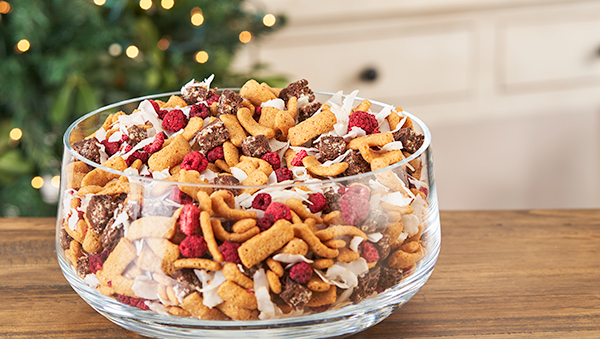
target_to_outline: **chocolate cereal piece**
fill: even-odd
[[[380,240],[376,243],[374,245],[378,252],[380,257],[380,260],[385,260],[388,256],[390,254],[391,248],[391,238],[388,234],[384,234]]]
[[[127,129],[127,133],[129,138],[127,142],[127,143],[133,147],[143,140],[147,138],[147,133],[145,129],[136,125],[133,125]]]
[[[375,292],[375,290],[378,285],[378,281],[380,276],[380,267],[376,266],[363,275],[358,277],[358,285],[353,291],[350,298],[353,302],[357,303],[363,300]]]
[[[411,154],[416,152],[423,144],[424,140],[424,135],[416,134],[411,128],[407,127],[399,130],[394,133],[394,140],[402,142],[403,149]]]
[[[216,94],[216,89],[208,89],[199,82],[194,80],[191,84],[189,84],[182,89],[182,93],[181,97],[188,105],[192,105],[196,103],[203,102],[205,101],[213,95]]]
[[[383,233],[383,231],[387,228],[388,224],[388,212],[378,209],[372,209],[369,214],[367,218],[360,227],[361,230],[366,233],[372,233],[379,232]]]
[[[255,136],[249,136],[243,140],[241,145],[242,151],[244,155],[259,158],[265,154],[271,152],[271,148],[267,138],[263,135],[259,135]]]
[[[298,110],[298,122],[301,122],[311,117],[321,108],[322,104],[322,103],[318,102],[314,102],[303,106]]]
[[[359,151],[353,150],[344,160],[348,165],[348,169],[342,174],[345,176],[350,176],[368,172],[370,171],[370,166],[368,162],[364,160],[364,159]]]
[[[113,197],[109,195],[95,195],[90,198],[85,214],[85,218],[95,232],[101,234],[112,218],[115,210],[126,198],[128,194],[120,194]]]
[[[287,103],[290,97],[296,97],[299,101],[303,97],[308,97],[308,102],[312,102],[315,100],[315,96],[312,90],[308,86],[308,82],[306,79],[302,79],[295,82],[291,83],[279,93],[279,98],[283,99]]]
[[[113,251],[117,244],[119,240],[123,237],[124,233],[123,226],[122,224],[116,225],[113,223],[107,226],[102,233],[100,240],[102,244],[103,249],[107,251]]]
[[[231,114],[236,115],[238,109],[242,107],[243,98],[237,93],[228,89],[224,89],[219,99],[217,106],[217,117],[223,114]]]
[[[70,247],[70,243],[73,238],[68,234],[64,228],[61,228],[60,232],[59,233],[59,239],[60,245],[63,250],[69,249]],[[68,225],[65,225],[65,227],[68,227]]]
[[[319,157],[322,162],[335,159],[346,152],[346,148],[347,144],[343,137],[335,136],[323,136],[319,141],[316,146],[319,151]]]
[[[87,139],[74,143],[72,146],[75,151],[87,159],[96,163],[100,163],[100,155],[99,148],[97,144],[97,140],[94,136],[93,138]]]
[[[288,276],[285,282],[285,288],[279,295],[286,304],[297,310],[302,309],[312,296],[312,291],[306,287],[294,281]]]
[[[403,269],[394,268],[386,266],[380,266],[380,275],[378,283],[379,288],[386,289],[391,287],[399,283],[403,276]]]
[[[211,150],[218,146],[220,146],[226,141],[230,138],[230,134],[221,120],[215,119],[205,127],[196,135],[195,139],[195,143],[199,148],[198,150],[205,155]]]
[[[226,174],[219,174],[218,176],[214,178],[214,181],[213,181],[215,185],[240,185],[240,183],[238,179],[232,175]],[[235,189],[227,189],[235,195],[239,194],[239,190]]]
[[[324,195],[327,201],[327,207],[324,211],[323,209],[323,214],[327,214],[333,211],[338,211],[340,210],[339,201],[341,197],[341,195],[335,192],[325,192]]]

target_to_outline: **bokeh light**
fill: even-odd
[[[252,34],[248,31],[242,31],[239,35],[239,39],[242,43],[246,43],[250,42],[252,38]]]
[[[106,2],[106,0],[94,0],[94,4],[98,6],[103,6]]]
[[[272,14],[266,14],[263,18],[263,24],[268,27],[272,27],[276,22],[276,17]]]
[[[14,141],[16,141],[20,140],[23,134],[21,129],[17,128],[13,128],[10,132],[9,135],[10,139]]]
[[[166,36],[164,36],[158,41],[157,46],[160,50],[164,50],[163,51],[168,49],[170,45],[170,37]]]
[[[196,7],[192,9],[191,14],[191,22],[194,26],[198,26],[202,25],[204,21],[204,17],[201,9],[197,7]]]
[[[132,59],[136,58],[139,54],[139,50],[136,46],[132,45],[130,45],[126,50],[125,52],[127,56],[128,57]]]
[[[139,3],[140,8],[144,10],[149,10],[152,6],[153,5],[152,0],[140,0]]]
[[[205,51],[200,51],[196,53],[195,58],[196,62],[200,63],[204,63],[208,61],[209,57],[208,53]]]
[[[61,176],[57,175],[53,177],[52,177],[51,181],[51,185],[56,188],[59,188],[60,184],[60,177]]]
[[[11,9],[11,5],[8,2],[4,1],[0,1],[0,14],[5,14],[9,13]]]
[[[161,0],[161,5],[164,9],[168,10],[171,9],[174,5],[174,0]]]
[[[122,46],[118,43],[114,43],[109,46],[108,51],[109,55],[116,57],[122,54]]]
[[[21,53],[23,53],[29,50],[31,46],[29,41],[26,39],[22,39],[17,43],[16,48],[16,50]]]
[[[35,176],[31,181],[31,186],[36,189],[40,189],[44,184],[44,179],[40,176]]]

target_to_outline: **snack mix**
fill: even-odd
[[[323,103],[317,101],[306,80],[295,81],[282,90],[250,79],[239,91],[211,89],[212,76],[202,82],[192,80],[167,101],[145,100],[130,114],[120,112],[109,115],[101,128],[71,144],[75,152],[93,162],[114,169],[114,173],[90,166],[73,156],[67,157],[58,237],[65,255],[81,278],[96,291],[132,306],[163,314],[211,320],[249,320],[285,318],[326,311],[365,300],[399,283],[425,254],[421,238],[428,194],[427,175],[420,156],[402,166],[361,176],[401,161],[421,148],[425,139],[399,107],[385,106],[378,112],[371,112],[371,102],[364,100],[354,107],[357,91],[344,97],[340,91]]]

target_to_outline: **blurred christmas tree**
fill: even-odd
[[[243,43],[247,43],[282,26],[285,18],[268,14],[242,0],[143,0],[139,1],[119,0],[0,0],[0,216],[55,216],[62,149],[62,135],[70,123],[80,116],[105,104],[143,95],[177,90],[192,78],[202,79],[214,73],[216,78],[213,84],[220,87],[237,86],[256,74],[234,74],[229,67],[236,51]],[[284,79],[261,79],[278,85]]]

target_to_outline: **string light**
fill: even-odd
[[[22,39],[17,43],[16,48],[17,52],[22,53],[23,53],[29,50],[31,45],[30,46],[30,42],[26,39]]]
[[[252,34],[248,31],[242,31],[239,35],[239,39],[242,43],[246,43],[250,42],[252,38]]]
[[[52,177],[51,181],[51,185],[56,188],[59,188],[60,184],[60,177],[61,176],[57,175],[53,177]]]
[[[196,53],[195,58],[196,62],[200,63],[204,63],[208,61],[209,57],[208,53],[205,51],[200,51]]]
[[[139,3],[140,8],[144,10],[149,10],[152,6],[153,5],[152,0],[140,0]]]
[[[191,22],[194,26],[198,26],[202,25],[204,21],[204,17],[200,8],[196,7],[192,9],[191,14]]]
[[[161,0],[161,5],[164,9],[168,10],[171,9],[174,5],[174,0]]]
[[[17,128],[13,128],[10,132],[9,135],[10,139],[14,141],[16,141],[20,140],[23,134],[21,129]]]
[[[158,41],[157,45],[159,49],[164,51],[165,50],[169,48],[170,44],[170,37],[168,36],[164,36]]]
[[[136,46],[132,45],[130,45],[126,50],[125,52],[127,56],[128,57],[132,59],[136,58],[139,54],[139,50]]]
[[[0,1],[0,14],[7,14],[9,13],[11,9],[11,5],[8,2],[4,1]]]
[[[266,14],[263,18],[263,24],[268,27],[272,27],[276,22],[276,17],[272,14]]]
[[[44,179],[38,175],[31,180],[31,186],[36,189],[40,189],[44,184]]]
[[[106,0],[94,0],[94,4],[98,6],[103,6],[106,2]]]
[[[108,51],[109,55],[116,57],[122,54],[122,46],[118,43],[114,43],[109,46]]]

